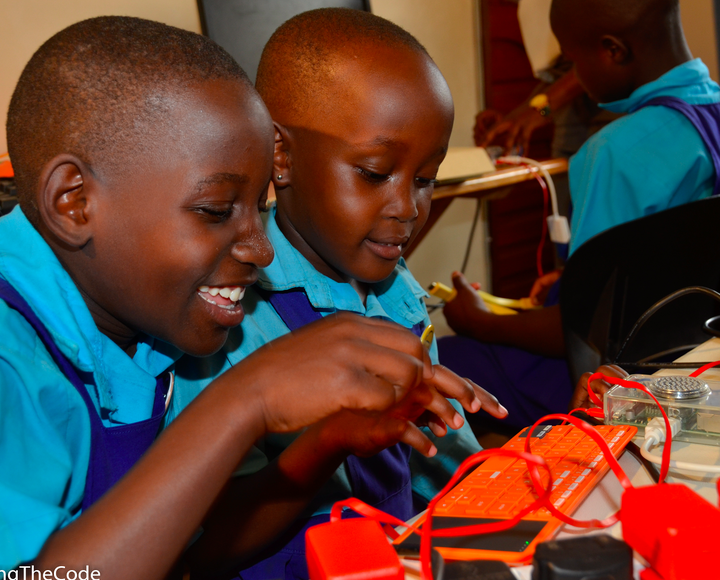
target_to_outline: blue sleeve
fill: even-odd
[[[90,447],[90,427],[86,409],[81,397],[59,371],[28,325],[2,303],[0,311],[0,570],[8,571],[36,557],[49,536],[78,515],[84,490]]]
[[[570,253],[589,239],[611,227],[682,204],[709,196],[714,184],[714,168],[709,154],[700,136],[690,122],[679,112],[663,107],[647,107],[613,122],[589,140],[571,160],[569,172],[570,189],[573,205],[571,229]]]

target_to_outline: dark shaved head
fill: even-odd
[[[553,0],[551,14],[553,25],[557,24],[561,27],[572,26],[577,34],[589,34],[591,38],[607,34],[623,37],[631,36],[649,43],[661,42],[665,37],[665,31],[679,21],[679,0]]]
[[[551,25],[566,57],[574,63],[576,75],[590,96],[600,102],[609,102],[629,97],[637,88],[655,80],[673,68],[692,58],[684,37],[680,17],[679,0],[553,0],[551,11]]]
[[[37,225],[38,215],[35,199],[36,188],[43,165],[61,153],[76,155],[99,177],[130,169],[153,146],[155,130],[164,120],[170,107],[169,99],[173,94],[206,81],[219,79],[238,81],[252,90],[249,79],[231,56],[209,39],[196,34],[155,22],[129,17],[99,17],[77,23],[56,34],[41,46],[24,69],[11,100],[7,122],[8,147],[16,176],[21,206],[30,220]]]
[[[287,21],[276,30],[263,50],[257,74],[256,87],[274,118],[279,121],[284,114],[291,114],[295,120],[310,112],[320,110],[324,103],[336,97],[329,95],[328,87],[335,77],[337,71],[336,64],[349,59],[357,59],[364,47],[369,46],[409,49],[427,56],[425,48],[409,33],[388,20],[364,11],[339,8],[323,8],[302,13]]]

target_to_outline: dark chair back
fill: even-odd
[[[272,34],[281,24],[300,13],[313,9],[329,7],[342,7],[370,11],[369,0],[197,0],[200,19],[203,33],[228,51],[254,82],[262,50]]]
[[[571,376],[576,383],[583,372],[595,370],[602,363],[613,362],[626,337],[639,317],[656,302],[674,291],[691,286],[703,286],[720,291],[720,196],[683,205],[617,226],[594,237],[577,249],[568,261],[561,280],[560,304]],[[693,294],[674,301],[651,318],[622,353],[622,362],[672,361],[684,352],[710,338],[702,329],[705,320],[720,313],[718,303],[708,296]],[[630,372],[638,371],[627,365],[622,365]]]

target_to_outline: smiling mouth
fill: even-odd
[[[377,241],[367,238],[366,243],[374,253],[384,259],[391,260],[396,260],[401,257],[405,246],[407,244],[407,240],[400,243]]]
[[[244,296],[246,287],[242,286],[219,287],[213,286],[200,286],[197,291],[198,295],[207,302],[226,310],[233,310],[240,307],[240,302]]]

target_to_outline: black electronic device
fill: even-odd
[[[507,564],[501,561],[488,560],[456,561],[447,562],[437,550],[433,550],[431,562],[432,566],[432,571],[434,580],[516,580]]]
[[[229,52],[254,82],[262,50],[273,32],[285,21],[300,13],[313,9],[331,7],[342,7],[370,11],[369,0],[197,0],[202,32]]]
[[[0,181],[0,216],[7,214],[18,204],[18,201],[15,183],[13,179],[3,178]]]
[[[632,549],[624,542],[602,534],[550,541],[538,544],[534,555],[532,580],[633,580],[633,558]]]

